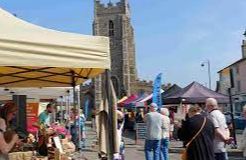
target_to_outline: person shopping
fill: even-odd
[[[18,141],[19,140],[18,136],[15,132],[11,131],[10,125],[12,120],[14,119],[17,111],[17,108],[15,104],[13,103],[6,103],[0,110],[0,160],[8,160],[8,154],[14,146]]]
[[[166,108],[161,108],[160,112],[163,116],[163,122],[162,131],[161,148],[161,152],[160,157],[161,155],[161,160],[169,160],[169,156],[168,153],[169,155],[168,149],[169,151],[169,141],[170,131],[170,127],[169,110]]]
[[[213,124],[209,119],[204,116],[200,114],[202,110],[199,106],[195,105],[189,109],[188,114],[189,118],[185,121],[183,121],[183,123],[181,127],[178,131],[178,135],[179,139],[185,142],[187,157],[186,159],[191,160],[215,160],[214,155],[213,145],[214,133],[214,128]]]
[[[212,98],[208,98],[207,100],[206,98],[206,109],[209,113],[208,117],[212,122],[214,126],[215,132],[215,138],[213,142],[214,149],[215,155],[215,159],[218,160],[226,160],[228,159],[226,147],[226,144],[229,144],[231,140],[230,135],[230,133],[228,127],[226,123],[226,119],[224,114],[219,109],[218,103],[216,99]]]
[[[72,137],[72,141],[75,145],[78,150],[84,148],[85,148],[85,118],[80,115],[80,111],[77,109],[72,109],[72,112],[70,120],[70,132]],[[81,141],[79,141],[79,136],[81,136]],[[79,132],[80,130],[80,134]]]
[[[162,135],[163,117],[160,113],[157,112],[157,108],[158,108],[157,104],[153,103],[151,103],[150,108],[150,113],[147,113],[144,119],[144,120],[146,123],[147,128],[146,131],[145,149],[145,156],[146,160],[160,160],[160,147]]]
[[[239,146],[239,150],[240,148],[243,152],[243,155],[246,160],[246,126],[245,129],[244,129],[242,138],[241,142]],[[243,108],[243,115],[246,120],[246,104]]]

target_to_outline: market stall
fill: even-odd
[[[180,119],[184,117],[188,111],[190,105],[193,104],[200,104],[203,109],[205,106],[205,102],[207,98],[215,98],[221,106],[222,105],[227,105],[229,102],[229,97],[226,95],[221,94],[214,91],[202,85],[197,82],[192,82],[184,88],[182,89],[178,89],[178,88],[169,94],[163,95],[162,97],[163,105],[164,105],[170,109],[175,110],[175,117],[179,118]]]
[[[26,22],[16,17],[0,8],[0,87],[7,88],[24,87],[22,88],[37,87],[73,87],[73,93],[75,93],[75,86],[102,73],[110,68],[109,39],[105,37],[88,36],[84,35],[61,32],[40,27]],[[41,126],[38,126],[43,135],[49,135],[47,136],[43,136],[43,141],[50,144],[50,151],[56,156],[52,157],[60,160],[63,156],[65,148],[62,142],[66,144],[66,138],[62,141],[56,138],[59,134],[55,130],[50,130]],[[8,155],[13,159],[17,157],[23,157],[20,159],[28,159],[32,158],[34,152],[26,152],[23,150],[20,152],[14,152]],[[51,143],[49,137],[52,136],[52,141]],[[20,147],[15,148],[20,150]],[[43,157],[45,160],[47,157]]]
[[[221,94],[214,91],[202,85],[197,82],[193,82],[181,90],[180,89],[176,91],[171,94],[164,96],[163,97],[163,103],[166,104],[180,104],[178,103],[187,104],[193,104],[197,103],[200,104],[204,104],[207,98],[214,98],[221,104],[228,104],[229,102],[229,97],[226,95]]]

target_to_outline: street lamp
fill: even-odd
[[[210,62],[211,61],[207,60],[203,62],[202,61],[201,65],[203,68],[206,64],[208,67],[208,71],[209,85],[209,89],[211,89],[211,75],[210,66]]]
[[[245,32],[243,34],[246,38],[246,29]]]

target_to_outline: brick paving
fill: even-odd
[[[145,159],[144,154],[144,141],[139,141],[137,145],[135,139],[133,132],[128,132],[125,136],[124,134],[125,148],[125,159],[128,160],[143,160]],[[92,131],[93,130],[89,127],[90,125],[86,128],[87,139],[86,142],[86,148],[81,151],[82,155],[88,160],[100,160],[98,159],[97,146],[93,144],[97,138],[96,137],[96,132]],[[170,155],[170,160],[176,160],[180,159],[180,152],[182,149],[182,142],[178,141],[171,141],[170,146],[170,152],[169,157]],[[230,151],[230,156],[229,160],[244,160],[239,153],[238,150],[231,150],[230,148],[229,153]],[[239,136],[238,137],[239,142],[241,138],[240,136]]]

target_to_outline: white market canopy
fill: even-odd
[[[68,95],[67,91],[69,90],[71,94],[72,91],[72,88],[70,87],[48,87],[50,88],[43,87],[45,88],[41,87],[43,88],[10,88],[7,90],[3,89],[5,88],[0,88],[0,101],[3,100],[12,100],[12,96],[15,95],[26,95],[28,100],[33,99],[34,99],[38,101],[41,99],[57,99],[61,97],[62,96],[66,96]]]
[[[62,87],[73,86],[81,83],[90,78],[94,77],[99,74],[110,68],[109,40],[107,37],[91,36],[69,33],[62,32],[44,28],[28,23],[16,17],[0,8],[0,87]]]

